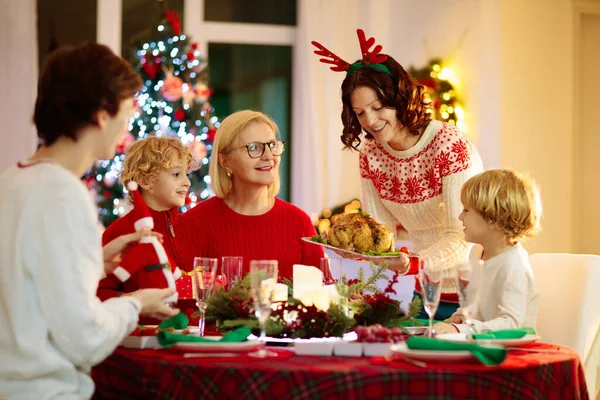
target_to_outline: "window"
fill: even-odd
[[[292,47],[288,46],[255,45],[223,43],[209,43],[209,83],[214,91],[211,103],[214,108],[216,116],[221,120],[231,113],[243,109],[254,109],[262,111],[274,119],[280,130],[282,140],[286,142],[289,150],[291,122],[291,107]],[[290,197],[289,189],[290,161],[291,152],[287,150],[282,156],[280,165],[281,189],[278,197],[288,201]]]
[[[297,24],[296,19],[296,0],[204,0],[204,13],[206,21],[231,22],[286,25],[294,26]]]
[[[40,67],[42,66],[47,55],[59,46],[69,44],[78,44],[82,42],[96,42],[97,13],[97,0],[91,0],[86,1],[56,0],[50,1],[44,0],[37,0],[38,28],[38,58]]]

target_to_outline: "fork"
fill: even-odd
[[[559,350],[545,349],[534,349],[518,347],[507,347],[504,349],[508,350],[521,351],[528,352],[547,353],[555,353],[559,352]]]

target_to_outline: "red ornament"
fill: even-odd
[[[225,288],[227,284],[227,280],[225,276],[225,275],[220,274],[222,275],[217,275],[215,278],[215,289],[217,289],[219,287]]]
[[[188,60],[194,60],[195,58],[194,52],[191,52],[191,51],[187,53],[186,56]]]
[[[106,191],[105,189],[104,194],[105,199],[110,199],[112,196],[111,192],[107,190]]]
[[[174,117],[175,119],[181,122],[182,121],[186,118],[186,114],[184,110],[180,109],[179,108],[176,112],[175,110]]]
[[[179,35],[181,32],[180,22],[180,18],[176,12],[175,11],[167,10],[166,13],[166,18],[171,25],[173,30],[176,35]]]
[[[211,130],[210,128],[208,132],[207,133],[207,139],[209,142],[213,142],[217,132],[217,130],[213,128]]]
[[[192,202],[191,198],[188,196],[186,196],[185,201],[185,205],[190,205]]]
[[[196,43],[192,43],[190,47],[191,47],[192,50],[197,50],[198,46],[198,44]]]

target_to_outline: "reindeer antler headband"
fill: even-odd
[[[377,44],[372,51],[368,50],[375,44],[375,38],[371,37],[367,40],[363,29],[357,29],[357,34],[361,50],[362,60],[350,64],[339,57],[326,48],[321,44],[315,41],[310,42],[318,49],[314,53],[325,58],[320,58],[320,62],[333,65],[330,69],[336,72],[344,72],[349,73],[361,68],[372,68],[386,73],[392,75],[387,66],[381,63],[387,60],[387,56],[380,54],[382,46]]]

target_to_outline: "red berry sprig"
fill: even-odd
[[[403,332],[400,328],[387,328],[379,324],[369,326],[357,326],[354,330],[358,337],[358,342],[375,343],[394,343],[406,341],[408,339],[408,335]]]

